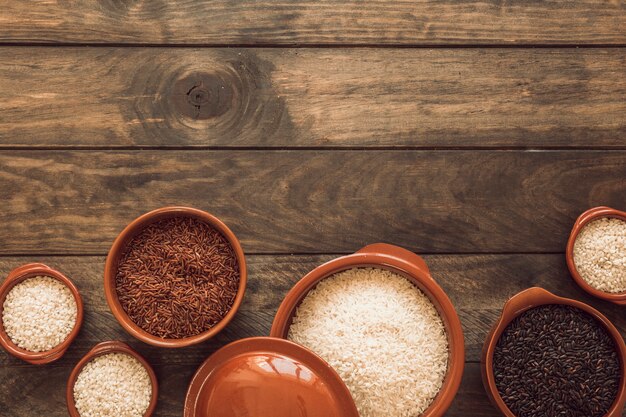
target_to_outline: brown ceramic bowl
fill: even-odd
[[[348,389],[334,369],[318,356],[304,347],[284,339],[268,337],[254,337],[235,341],[225,346],[210,356],[200,367],[191,381],[186,397],[183,417],[257,417],[261,416],[286,417],[300,416],[313,417],[358,417],[358,412]]]
[[[149,406],[142,417],[148,417],[152,415],[156,407],[158,395],[158,384],[156,376],[150,364],[140,355],[126,344],[118,341],[106,341],[96,345],[81,359],[73,369],[69,377],[66,389],[66,401],[70,417],[81,417],[75,405],[73,392],[76,381],[83,367],[90,361],[99,356],[112,353],[122,353],[130,355],[139,361],[147,371],[151,381],[152,389],[152,394]]]
[[[449,298],[431,276],[427,266],[421,257],[405,249],[387,244],[380,243],[367,246],[353,254],[335,259],[316,268],[299,281],[289,292],[278,309],[271,330],[271,336],[275,337],[286,338],[295,313],[298,306],[310,290],[314,288],[319,282],[333,274],[344,270],[361,267],[375,267],[389,270],[397,273],[407,278],[426,294],[437,309],[445,326],[448,338],[450,352],[448,362],[448,369],[442,388],[429,407],[424,412],[420,417],[429,417],[442,416],[450,405],[459,387],[464,367],[465,358],[464,353],[464,342],[461,324],[457,314]]]
[[[46,276],[56,279],[65,285],[72,293],[76,302],[77,310],[77,315],[74,327],[65,340],[59,345],[50,350],[41,352],[32,352],[21,348],[12,342],[5,330],[3,325],[0,325],[0,343],[5,350],[14,356],[29,363],[38,365],[50,363],[57,360],[63,356],[72,342],[78,334],[83,322],[83,302],[81,297],[77,288],[71,280],[61,273],[43,264],[37,263],[29,263],[12,270],[0,288],[0,323],[2,322],[3,306],[7,295],[13,287],[24,280],[38,276]]]
[[[569,237],[566,249],[566,258],[568,267],[571,275],[576,283],[583,289],[590,294],[598,298],[612,302],[621,305],[626,305],[626,292],[616,293],[609,293],[594,288],[585,281],[578,272],[574,260],[574,245],[577,237],[585,225],[594,220],[605,217],[612,218],[617,218],[626,221],[626,212],[621,211],[607,207],[599,206],[588,210],[581,214],[576,221],[573,227]]]
[[[157,347],[176,348],[188,346],[202,342],[214,336],[222,330],[234,317],[243,300],[247,279],[247,271],[244,253],[238,240],[230,229],[217,218],[206,212],[197,209],[185,207],[165,207],[147,213],[132,221],[118,236],[114,242],[106,260],[104,278],[105,296],[112,313],[125,330],[133,336],[142,341]],[[119,261],[129,241],[147,226],[160,220],[179,216],[186,217],[192,217],[209,224],[220,232],[229,242],[234,250],[239,265],[240,279],[237,295],[230,310],[221,321],[207,331],[190,337],[178,339],[170,339],[158,337],[147,332],[131,321],[119,302],[115,286],[115,279]]]
[[[501,315],[490,331],[483,347],[481,362],[481,371],[484,386],[491,401],[502,414],[508,417],[517,417],[506,405],[498,392],[495,382],[493,371],[493,361],[494,351],[498,341],[506,327],[517,317],[529,309],[543,305],[554,304],[560,304],[575,307],[588,313],[602,324],[614,339],[621,363],[621,379],[619,391],[614,403],[605,417],[619,417],[626,401],[626,370],[625,366],[626,356],[626,346],[619,332],[611,322],[598,311],[586,304],[575,300],[559,297],[541,288],[534,287],[516,294],[505,303]]]

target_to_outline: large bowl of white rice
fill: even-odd
[[[460,384],[465,361],[463,335],[460,320],[449,298],[432,277],[427,266],[421,257],[400,247],[380,243],[367,246],[354,254],[335,259],[316,268],[299,281],[289,292],[278,309],[271,330],[271,336],[289,339],[306,347],[319,355],[335,369],[349,388],[361,417],[428,417],[443,416],[451,404]]]

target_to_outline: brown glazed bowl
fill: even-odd
[[[496,345],[503,332],[514,319],[529,309],[543,305],[554,304],[560,304],[575,307],[588,313],[601,323],[611,335],[615,342],[621,362],[621,378],[620,387],[615,401],[605,417],[619,417],[626,401],[626,346],[620,333],[608,319],[598,311],[587,304],[571,299],[559,297],[542,288],[534,287],[520,292],[512,297],[505,303],[501,315],[492,328],[483,346],[481,362],[481,371],[484,387],[491,401],[502,414],[508,417],[516,417],[503,401],[497,389],[493,372],[493,358]]]
[[[605,217],[612,218],[617,218],[626,221],[626,212],[621,211],[607,207],[599,206],[588,210],[581,214],[576,221],[573,227],[569,237],[566,249],[566,260],[571,275],[576,283],[584,290],[595,297],[612,302],[619,305],[626,305],[626,292],[616,293],[608,293],[594,288],[585,281],[578,272],[574,260],[574,245],[577,237],[585,225],[594,220]]]
[[[68,379],[66,390],[66,401],[70,417],[81,417],[75,405],[74,396],[74,386],[79,375],[83,367],[90,361],[99,356],[111,353],[122,353],[130,355],[139,361],[147,371],[151,381],[152,389],[152,394],[149,406],[142,417],[148,417],[152,415],[156,407],[158,395],[158,384],[156,376],[150,364],[140,355],[126,344],[118,341],[106,341],[96,345],[81,359],[73,369]]]
[[[334,369],[317,355],[304,347],[284,339],[268,337],[255,337],[238,340],[223,347],[213,354],[202,364],[193,377],[186,395],[183,417],[292,417],[296,416],[317,417],[358,417],[358,412],[349,390]]]
[[[442,416],[451,404],[460,384],[465,362],[463,333],[460,321],[452,303],[444,291],[432,277],[426,264],[421,257],[405,249],[392,245],[381,243],[376,243],[365,247],[355,253],[332,260],[316,268],[300,280],[288,293],[277,311],[271,330],[271,337],[287,338],[289,329],[298,306],[308,293],[312,289],[321,281],[331,275],[344,270],[360,267],[375,267],[389,270],[397,273],[407,278],[426,294],[438,311],[446,329],[450,351],[449,356],[447,373],[442,388],[429,407],[424,412],[420,417],[431,417]]]
[[[50,350],[41,352],[32,352],[19,347],[11,341],[4,328],[4,325],[0,325],[0,344],[10,354],[29,363],[39,365],[50,363],[55,361],[62,357],[78,334],[82,325],[83,319],[83,302],[81,297],[77,288],[71,280],[61,273],[41,263],[31,263],[18,267],[11,271],[4,282],[0,287],[0,322],[2,322],[3,306],[7,295],[13,287],[24,280],[38,276],[47,276],[56,279],[65,285],[71,292],[76,302],[77,310],[77,315],[75,324],[71,332],[62,343]]]
[[[214,216],[206,212],[197,209],[185,207],[166,207],[151,211],[139,217],[133,221],[118,235],[111,248],[106,260],[104,276],[105,297],[114,316],[127,332],[138,339],[153,346],[169,348],[178,348],[200,343],[214,336],[222,330],[234,317],[243,300],[247,279],[247,272],[244,254],[240,244],[234,234],[224,223]],[[147,226],[157,221],[178,216],[192,217],[207,223],[222,233],[231,245],[237,258],[240,274],[239,288],[233,304],[230,310],[219,323],[206,331],[190,337],[179,339],[168,339],[152,335],[141,328],[131,321],[119,302],[115,286],[115,279],[119,261],[129,241]]]

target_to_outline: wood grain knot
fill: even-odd
[[[225,82],[224,78],[216,74],[198,73],[192,73],[177,81],[173,90],[172,102],[179,114],[185,117],[197,120],[203,120],[220,116],[226,113],[232,105],[233,97],[233,91],[230,84]]]
[[[285,138],[293,138],[291,121],[284,100],[274,89],[272,74],[274,69],[271,64],[248,52],[224,50],[201,51],[190,54],[177,51],[167,56],[157,64],[151,59],[140,62],[125,94],[136,98],[122,103],[124,113],[128,114],[128,124],[144,138],[150,138],[156,143],[174,146],[199,145],[245,145],[253,143],[259,146],[274,143],[276,135]]]

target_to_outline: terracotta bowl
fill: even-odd
[[[534,287],[516,294],[505,303],[501,315],[490,331],[483,347],[481,362],[481,371],[484,386],[491,401],[502,414],[508,417],[516,417],[504,402],[497,389],[493,372],[493,358],[496,345],[503,332],[510,323],[524,312],[535,307],[551,304],[560,304],[575,307],[586,312],[598,320],[606,329],[615,341],[621,364],[621,379],[619,391],[615,401],[605,417],[619,417],[626,401],[626,370],[625,366],[626,356],[626,346],[619,332],[611,322],[598,311],[586,304],[575,300],[559,297],[541,288]]]
[[[583,289],[590,294],[598,298],[612,302],[621,305],[626,305],[626,292],[618,293],[609,293],[594,288],[585,281],[578,272],[574,260],[574,245],[577,237],[585,225],[594,220],[605,217],[610,218],[617,218],[626,221],[626,212],[621,211],[607,207],[601,206],[586,211],[579,216],[573,227],[569,237],[566,249],[566,258],[568,267],[571,275],[576,283]]]
[[[244,253],[238,240],[230,229],[220,220],[208,213],[197,209],[185,207],[165,207],[147,213],[134,220],[120,233],[114,242],[106,260],[104,278],[105,296],[112,313],[124,329],[133,336],[144,342],[158,347],[175,348],[184,347],[202,342],[214,336],[222,330],[234,317],[243,300],[247,279],[247,271]],[[158,337],[147,332],[131,321],[119,302],[115,286],[115,279],[119,261],[129,241],[147,226],[157,221],[180,216],[187,217],[192,217],[207,223],[222,233],[234,250],[239,267],[240,277],[238,292],[230,310],[221,321],[207,331],[190,337],[178,339],[170,339]]]
[[[360,267],[375,267],[389,270],[397,273],[407,278],[426,294],[437,309],[441,317],[447,332],[450,352],[448,362],[448,369],[442,388],[428,409],[420,417],[429,417],[442,416],[451,404],[460,384],[465,362],[464,349],[464,342],[461,324],[457,314],[449,298],[431,276],[428,268],[423,259],[414,253],[399,247],[387,244],[379,243],[366,246],[354,254],[335,259],[316,268],[299,281],[289,292],[278,309],[271,330],[271,336],[275,337],[286,338],[295,313],[298,306],[310,290],[314,288],[319,282],[333,274],[345,270]]]
[[[148,417],[152,415],[156,406],[158,395],[158,384],[156,376],[150,364],[140,355],[126,344],[118,341],[106,341],[96,345],[83,357],[73,369],[69,377],[66,389],[66,401],[70,417],[81,417],[76,408],[73,394],[76,381],[83,367],[90,361],[99,356],[112,353],[122,353],[130,355],[139,361],[145,368],[150,378],[152,387],[152,394],[149,406],[142,417]]]
[[[238,340],[223,347],[209,357],[196,372],[189,386],[186,397],[183,417],[293,417],[297,416],[316,417],[358,417],[358,412],[348,389],[335,370],[317,355],[304,347],[284,339],[268,337],[255,337]]]
[[[76,302],[77,310],[77,315],[75,324],[72,330],[65,340],[59,345],[50,350],[41,352],[32,352],[19,347],[11,341],[4,328],[4,325],[0,325],[0,343],[5,350],[14,356],[29,363],[38,365],[50,363],[57,360],[62,357],[78,334],[82,325],[83,319],[83,302],[81,297],[77,288],[71,280],[61,273],[43,264],[37,263],[29,263],[12,270],[0,288],[0,322],[2,322],[3,306],[7,295],[13,287],[24,280],[38,276],[47,276],[56,279],[65,285],[71,292]]]

